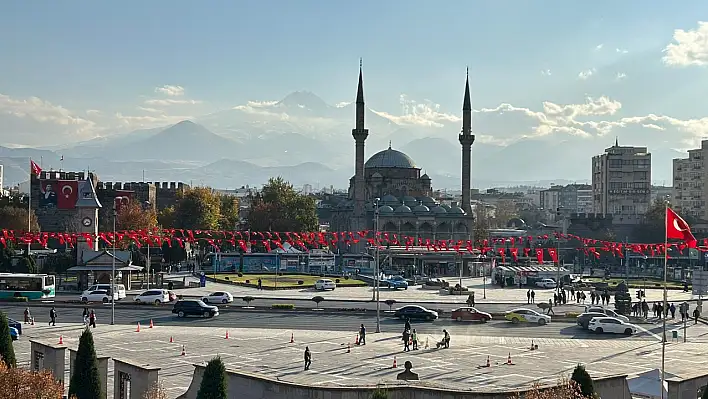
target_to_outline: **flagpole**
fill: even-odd
[[[664,386],[665,388],[665,353],[667,337],[666,336],[666,317],[664,317],[667,307],[667,293],[668,251],[668,201],[665,201],[665,229],[664,264],[663,289],[663,307],[661,311],[660,317],[662,317],[662,341],[661,364],[661,399],[665,399]]]
[[[30,164],[29,162],[30,169],[29,167],[28,182],[28,232],[31,232],[31,216],[32,210],[31,205],[32,197],[31,195],[32,191],[32,187],[31,180],[33,174],[32,165],[32,161],[29,157]],[[32,243],[28,243],[27,250],[27,255],[30,256],[31,244]]]

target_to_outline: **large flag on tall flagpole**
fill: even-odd
[[[37,163],[30,159],[30,165],[31,173],[37,176],[38,177],[40,177],[42,170],[40,166]]]
[[[697,241],[691,232],[690,227],[685,220],[680,217],[677,213],[670,208],[666,207],[666,239],[678,239],[686,242],[687,245],[691,248],[695,248],[697,245]]]

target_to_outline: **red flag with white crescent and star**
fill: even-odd
[[[677,213],[670,208],[666,207],[666,235],[667,239],[678,239],[686,242],[689,248],[695,248],[697,244],[697,241],[691,232],[690,227],[684,219],[680,217]]]
[[[58,183],[57,208],[60,209],[74,209],[78,198],[78,181],[74,180],[60,180]]]
[[[42,170],[40,166],[37,163],[30,159],[30,165],[31,173],[35,175],[35,176],[39,178],[41,174]]]

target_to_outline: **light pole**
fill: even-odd
[[[374,201],[375,213],[375,225],[374,242],[376,246],[375,248],[376,266],[375,287],[376,313],[376,333],[380,333],[380,289],[379,278],[380,280],[379,246],[377,239],[379,231],[379,204],[380,198],[376,197]]]
[[[113,213],[113,238],[112,243],[113,251],[112,256],[111,289],[111,298],[114,300],[111,300],[111,325],[115,325],[115,290],[116,258],[116,226],[117,212],[117,208],[114,202]],[[118,200],[119,196],[115,199]]]
[[[150,288],[151,269],[150,246],[150,230],[148,230],[147,249],[146,261],[147,277],[147,290],[151,289]],[[151,204],[149,201],[145,201],[144,204],[145,211],[149,211],[150,210]]]

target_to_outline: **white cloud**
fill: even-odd
[[[668,44],[664,50],[663,60],[666,65],[682,67],[689,66],[703,66],[708,65],[708,22],[698,22],[698,28],[691,30],[675,29],[673,36],[673,43]]]
[[[144,112],[153,113],[161,113],[164,111],[155,108],[151,108],[147,107],[138,106],[137,109]]]
[[[604,46],[604,44],[602,43],[598,45],[595,48],[595,50],[601,50]]]
[[[623,54],[627,54],[628,52],[628,50],[619,48],[617,48],[615,49],[616,53]]]
[[[592,76],[596,73],[596,69],[594,68],[590,68],[592,69],[585,70],[578,73],[578,78],[582,80],[586,80]]]
[[[547,76],[551,76],[552,74],[551,70],[549,69],[545,69],[547,70],[542,70],[541,73],[542,75]]]
[[[338,108],[343,108],[353,103],[350,101],[343,101],[345,102],[340,102],[335,105]]]
[[[182,105],[191,105],[200,104],[203,102],[198,100],[182,99],[171,99],[149,99],[144,101],[145,104],[155,106],[161,106]]]
[[[163,85],[165,86],[155,88],[155,92],[163,94],[168,96],[172,96],[176,97],[184,95],[185,91],[184,87],[177,85]]]
[[[85,111],[86,115],[93,116],[98,116],[102,115],[102,111],[94,109],[90,109]]]
[[[388,119],[400,125],[414,125],[426,127],[434,127],[439,128],[445,126],[446,122],[458,122],[462,120],[459,116],[442,112],[440,104],[435,103],[429,100],[425,100],[421,103],[414,100],[410,100],[405,94],[400,94],[399,99],[404,115],[397,116],[381,111],[372,111],[379,115]]]
[[[624,73],[620,72],[618,72],[615,77],[616,80],[622,80],[626,78],[628,76]]]

